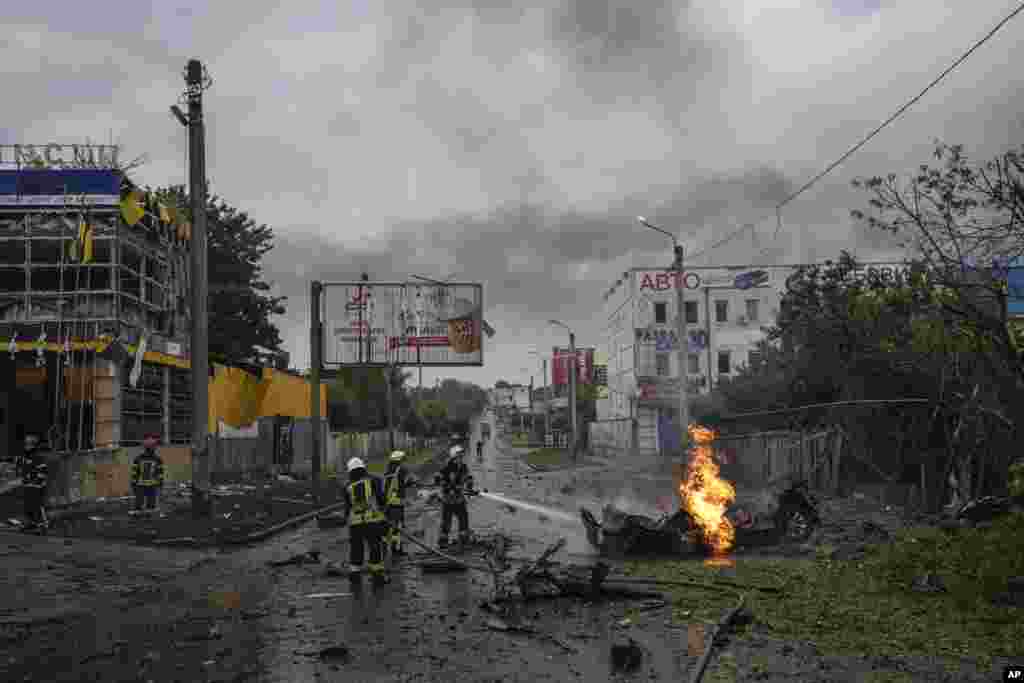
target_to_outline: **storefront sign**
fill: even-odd
[[[648,272],[637,272],[636,276],[640,283],[639,287],[641,291],[647,290],[662,291],[677,288],[680,281],[685,288],[692,290],[699,289],[702,283],[700,275],[694,272],[683,272],[681,279],[678,273],[667,271],[652,271]]]
[[[1010,263],[1007,273],[1007,313],[1009,318],[1024,318],[1024,260],[1017,259]]]
[[[29,144],[0,145],[0,166],[12,166],[20,168],[99,169],[119,169],[119,148],[115,145],[67,145],[48,143],[39,145]]]
[[[657,351],[667,351],[678,349],[679,341],[678,336],[675,330],[651,328],[640,328],[635,331],[636,339],[638,343],[647,346],[654,345]]]

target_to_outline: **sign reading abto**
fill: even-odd
[[[483,365],[482,332],[483,291],[480,283],[450,283],[443,285],[426,285],[421,282],[355,282],[323,283],[324,308],[323,327],[325,331],[323,358],[326,367],[397,364],[445,367],[478,366]]]
[[[641,291],[648,290],[660,291],[678,288],[681,281],[683,287],[692,290],[699,289],[702,284],[701,276],[695,272],[684,272],[681,277],[678,273],[667,271],[643,271],[635,273]]]

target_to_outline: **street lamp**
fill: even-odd
[[[672,240],[674,257],[673,268],[676,274],[675,283],[677,295],[677,317],[676,324],[679,343],[677,352],[678,356],[679,378],[680,383],[679,396],[680,447],[685,451],[688,438],[689,415],[687,391],[686,358],[686,345],[687,341],[686,332],[683,273],[684,250],[674,235],[654,225],[642,216],[638,216],[637,221],[644,226],[666,235]]]
[[[532,400],[533,378],[531,374],[528,389],[528,410],[531,415],[531,425],[532,423]],[[525,431],[525,417],[522,411],[520,411],[520,430],[521,432]],[[528,373],[530,372],[529,368],[521,368],[520,371],[524,373]]]
[[[572,361],[572,370],[570,373],[570,415],[572,434],[571,450],[572,458],[575,460],[578,455],[576,450],[578,437],[577,433],[576,398],[576,384],[577,364],[575,340],[575,334],[569,326],[558,320],[550,319],[549,324],[561,327],[568,331],[569,335],[570,349],[570,354]]]
[[[542,364],[541,377],[543,378],[544,396],[545,430],[545,444],[547,436],[550,432],[550,390],[548,382],[547,369],[547,358],[539,351],[534,350],[529,352],[532,355],[536,355],[540,359]]]

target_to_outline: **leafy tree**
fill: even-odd
[[[342,368],[328,390],[328,399],[331,424],[334,429],[346,431],[375,431],[388,428],[387,404],[388,406],[387,381],[391,381],[392,423],[397,428],[412,409],[412,401],[403,387],[412,375],[399,367],[383,368],[353,368]]]
[[[1024,147],[1008,151],[980,165],[971,163],[961,146],[936,143],[935,158],[943,163],[941,169],[922,165],[909,181],[901,184],[896,175],[855,180],[853,185],[870,193],[871,214],[853,210],[853,217],[867,222],[870,227],[902,236],[904,245],[913,248],[933,284],[944,294],[936,300],[944,315],[958,321],[962,333],[975,337],[986,349],[984,360],[994,374],[1012,378],[1018,391],[1024,390],[1024,366],[1019,335],[1005,321],[1006,283],[1005,265],[1024,254]]]
[[[209,348],[211,360],[228,363],[250,361],[269,362],[272,356],[281,351],[282,341],[279,330],[270,317],[285,314],[284,297],[269,296],[270,285],[263,280],[262,257],[272,249],[274,236],[270,227],[256,223],[248,214],[229,205],[217,196],[211,196],[207,204],[209,306]],[[180,207],[189,207],[187,192],[183,186],[174,186],[154,191],[157,197]]]

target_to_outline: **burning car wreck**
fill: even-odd
[[[604,506],[601,522],[587,508],[580,508],[589,543],[606,556],[702,554],[708,556],[723,556],[735,547],[749,547],[805,541],[821,522],[816,502],[803,481],[790,482],[773,490],[766,489],[738,497],[732,483],[720,477],[711,446],[714,436],[713,431],[700,427],[690,427],[690,433],[694,444],[683,476],[677,486],[681,504],[677,512],[657,518],[627,512],[610,505]]]
[[[686,509],[656,519],[645,515],[629,514],[610,505],[605,505],[600,522],[589,509],[581,508],[581,514],[589,542],[604,555],[613,557],[627,555],[674,555],[696,553],[711,555],[717,554],[715,546],[706,539],[704,532]],[[748,505],[743,502],[730,506],[724,518],[734,531],[733,546],[750,547],[806,540],[821,522],[816,506],[802,482],[788,487],[778,496],[773,515],[750,510],[762,506],[758,504]]]

